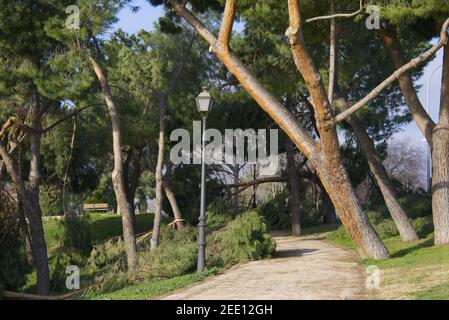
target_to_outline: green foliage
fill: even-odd
[[[3,289],[16,290],[22,287],[26,282],[26,274],[31,271],[31,267],[27,261],[23,243],[17,234],[9,235],[0,240],[0,293]]]
[[[82,255],[87,256],[89,255],[92,249],[92,239],[90,227],[90,216],[85,213],[79,215],[71,213],[66,213],[64,219],[60,222],[62,230],[62,243],[65,248],[69,248],[77,251],[81,253]]]
[[[102,300],[144,300],[158,297],[178,289],[183,288],[195,282],[201,281],[208,277],[215,275],[221,272],[221,269],[215,268],[205,269],[205,272],[200,274],[194,273],[168,279],[160,279],[147,281],[138,284],[132,285],[122,289],[105,293],[91,292],[84,296],[83,299]]]
[[[424,217],[428,216],[432,214],[431,205],[431,200],[426,197],[418,195],[407,195],[398,199],[399,203],[410,219],[415,219],[419,217]],[[385,204],[382,204],[373,209],[371,214],[370,212],[370,217],[374,218],[374,223],[380,222],[380,220],[385,219],[391,218],[388,209]]]
[[[87,263],[90,273],[97,274],[101,272],[118,271],[124,269],[126,265],[126,253],[123,240],[119,238],[115,238],[109,240],[104,243],[96,245],[93,248]]]
[[[266,258],[274,254],[276,244],[268,232],[268,228],[263,219],[257,212],[253,211],[240,214],[228,224],[226,228],[211,235],[211,239],[208,252],[210,263],[214,266],[227,266],[239,262],[251,260],[256,260]]]
[[[418,234],[420,238],[424,238],[430,235],[434,230],[433,221],[432,216],[428,216],[424,217],[419,217],[413,220],[412,224],[414,228]]]
[[[289,210],[287,200],[287,192],[282,192],[277,194],[271,199],[258,206],[257,210],[263,217],[267,223],[268,227],[275,230],[286,230],[290,228],[291,224],[291,215],[289,214]]]
[[[63,214],[62,196],[61,187],[56,185],[46,184],[48,185],[42,185],[40,189],[40,201],[42,213],[45,216],[58,216]]]

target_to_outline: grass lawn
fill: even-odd
[[[116,214],[111,214],[93,213],[91,216],[90,226],[93,244],[101,243],[113,237],[120,236],[122,235],[122,227],[121,216]],[[59,227],[60,222],[55,220],[51,220],[44,223],[45,237],[50,253],[58,244],[58,233],[60,232]],[[151,213],[147,214],[142,214],[136,215],[136,234],[147,232],[152,230],[154,217],[154,214]],[[168,222],[167,218],[163,218],[163,223]]]
[[[140,284],[127,287],[113,292],[96,294],[94,293],[88,293],[82,297],[82,299],[91,300],[144,300],[153,299],[168,294],[177,289],[183,288],[193,283],[203,280],[208,277],[222,272],[222,269],[212,269],[200,274],[195,273],[167,279],[147,281]]]
[[[392,256],[390,259],[376,260],[369,259],[360,261],[363,265],[377,265],[381,271],[381,288],[372,294],[375,299],[449,299],[449,246],[433,247],[433,234],[429,234],[426,238],[416,241],[408,243],[402,242],[399,237],[395,237],[383,239]],[[329,232],[333,227],[326,227],[321,234],[331,243],[353,250],[355,249],[351,241],[347,238],[333,237],[333,232]],[[317,228],[313,233],[319,233],[321,229]]]

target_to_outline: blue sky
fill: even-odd
[[[153,24],[162,14],[162,7],[152,7],[144,0],[134,0],[132,4],[141,8],[137,13],[132,13],[130,9],[126,8],[121,11],[119,15],[119,21],[115,26],[116,29],[120,28],[129,33],[135,33],[142,29],[149,30],[153,30]],[[440,67],[434,74],[430,86],[430,114],[435,121],[438,117],[439,102],[441,86],[441,80],[442,72]],[[419,92],[419,97],[424,106],[426,105],[427,95],[427,82],[430,74],[435,68],[442,64],[443,58],[442,50],[440,50],[435,58],[426,68],[423,76],[417,84],[422,86]],[[397,134],[397,138],[402,139],[406,139],[411,143],[423,146],[423,148],[427,145],[422,141],[423,137],[421,133],[414,122],[413,122],[405,127],[403,131]]]

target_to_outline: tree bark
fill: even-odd
[[[40,100],[39,94],[35,93],[31,102],[31,117],[30,146],[30,167],[28,184],[28,191],[29,199],[32,203],[32,207],[27,210],[29,222],[30,233],[32,241],[32,245],[37,277],[37,293],[45,295],[50,294],[50,285],[48,261],[47,248],[44,236],[44,232],[39,198],[40,186],[41,141],[42,129],[42,120]]]
[[[176,224],[177,230],[181,230],[183,226],[182,219],[182,214],[177,202],[176,197],[170,186],[170,183],[165,179],[163,179],[163,187],[168,200],[169,200],[173,213]]]
[[[165,135],[165,122],[166,104],[165,97],[161,95],[159,103],[160,110],[159,123],[159,129],[158,152],[155,177],[156,179],[156,187],[155,212],[153,228],[152,237],[150,241],[151,250],[155,250],[158,246],[160,230],[162,213],[163,189],[163,172],[162,174],[164,159]]]
[[[384,258],[389,257],[388,251],[370,223],[366,214],[361,208],[351,184],[349,178],[341,160],[339,145],[335,122],[332,115],[332,110],[320,75],[305,45],[302,30],[302,24],[298,0],[288,0],[290,26],[286,33],[290,43],[295,63],[304,80],[313,100],[317,124],[321,139],[321,151],[322,161],[316,167],[321,180],[339,213],[342,222],[362,256],[370,256],[376,258]]]
[[[435,245],[444,245],[449,244],[449,42],[444,48],[443,72],[439,118],[439,121],[433,130],[432,139],[432,203],[433,217],[435,229]]]
[[[22,179],[19,175],[13,159],[9,154],[5,145],[0,140],[0,156],[3,160],[7,171],[13,182],[20,201],[23,205],[27,214],[30,224],[30,230],[32,241],[33,257],[36,265],[37,283],[37,293],[43,295],[48,295],[50,292],[50,281],[48,264],[47,249],[45,241],[40,208],[35,203],[26,189]]]
[[[329,104],[320,76],[317,72],[310,72],[311,60],[309,56],[304,54],[304,46],[298,51],[296,37],[299,31],[299,23],[297,28],[293,27],[296,32],[289,33],[295,59],[302,67],[304,62],[308,69],[301,72],[306,80],[317,109],[317,121],[323,143],[318,144],[298,122],[292,113],[287,110],[245,67],[239,59],[230,51],[229,44],[217,39],[183,4],[176,0],[170,0],[174,10],[184,18],[210,45],[210,49],[235,77],[249,94],[259,105],[284,131],[305,156],[309,159],[316,169],[326,189],[331,196],[333,202],[341,216],[342,221],[360,255],[377,259],[390,257],[388,251],[376,233],[360,206],[350,183],[349,178],[341,161],[335,123],[332,116]],[[226,30],[235,13],[235,1],[228,0],[223,18],[222,30]],[[297,59],[297,53],[307,60]]]
[[[117,203],[122,219],[123,234],[127,256],[128,268],[132,269],[136,267],[137,263],[136,244],[131,206],[128,201],[126,194],[123,171],[123,161],[121,145],[120,120],[118,113],[112,94],[110,90],[108,81],[97,62],[91,57],[89,57],[89,61],[100,83],[102,90],[108,109],[111,120],[113,141],[114,167],[112,174],[112,180]]]
[[[290,201],[292,220],[291,222],[292,226],[292,236],[301,236],[300,206],[300,190],[298,174],[295,162],[293,151],[293,144],[289,141],[287,141],[286,146],[287,165],[289,186],[291,194],[291,201]]]

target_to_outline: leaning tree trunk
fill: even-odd
[[[218,38],[211,32],[178,0],[169,0],[174,10],[186,20],[210,45],[210,50],[236,78],[247,92],[259,105],[284,131],[304,155],[311,161],[338,211],[342,221],[360,255],[377,259],[389,257],[389,253],[362,210],[356,197],[348,176],[341,160],[335,122],[333,118],[327,97],[319,74],[316,70],[311,70],[311,60],[301,40],[300,27],[300,20],[295,18],[288,33],[297,65],[306,66],[306,70],[300,70],[307,83],[317,109],[317,123],[322,139],[322,143],[317,143],[305,129],[300,126],[296,118],[263,86],[231,51],[229,47],[229,43],[235,12],[235,0],[227,0],[220,33]],[[289,9],[295,10],[295,3],[289,0]]]
[[[402,241],[414,241],[418,239],[418,236],[406,214],[399,203],[397,199],[396,193],[387,172],[378,154],[373,141],[369,136],[362,121],[356,116],[356,115],[352,115],[346,119],[354,131],[358,140],[367,159],[371,171],[375,178],[391,216],[399,232]],[[336,105],[343,111],[349,109],[349,102],[344,98],[338,85],[335,85],[334,92]]]
[[[182,214],[177,202],[176,197],[170,186],[170,183],[166,180],[164,178],[163,183],[163,187],[168,200],[169,200],[173,213],[176,223],[177,230],[181,230],[183,226],[182,219]]]
[[[160,230],[162,213],[163,189],[163,172],[162,174],[164,159],[165,135],[165,114],[166,112],[165,97],[161,96],[160,99],[159,133],[158,148],[158,152],[155,177],[156,179],[156,186],[155,213],[154,220],[152,237],[150,242],[151,246],[151,250],[155,250],[158,246]]]
[[[435,231],[435,245],[444,245],[449,244],[449,42],[444,48],[443,72],[440,107],[439,122],[433,130],[432,141],[432,206]]]
[[[13,182],[18,196],[26,211],[30,224],[30,232],[32,237],[33,257],[36,265],[37,281],[37,292],[41,295],[48,295],[50,292],[50,283],[48,263],[46,243],[45,242],[40,208],[36,206],[35,202],[31,198],[25,187],[23,180],[19,175],[13,159],[9,154],[4,144],[0,140],[0,156],[3,160],[7,171]]]
[[[448,157],[449,151],[449,108],[448,104],[449,90],[448,86],[449,77],[448,72],[449,64],[448,43],[444,48],[444,60],[439,123],[435,124],[423,107],[419,99],[411,78],[408,73],[398,78],[401,90],[406,100],[409,109],[418,127],[432,148],[432,210],[435,229],[435,245],[449,244],[449,161]],[[379,33],[388,52],[395,68],[398,69],[406,63],[406,58],[395,30],[394,26],[389,25],[385,28],[380,30]]]
[[[108,109],[111,120],[113,141],[114,165],[114,169],[112,173],[112,180],[118,208],[119,208],[122,219],[123,234],[127,256],[128,268],[132,269],[136,267],[137,263],[136,244],[131,206],[128,201],[126,194],[125,182],[123,172],[123,161],[121,145],[120,120],[118,113],[112,94],[110,90],[108,81],[97,62],[90,56],[89,60],[100,83]]]
[[[299,178],[295,162],[293,151],[293,144],[289,141],[287,141],[286,146],[287,165],[289,186],[291,193],[291,203],[290,201],[291,208],[292,222],[291,220],[292,228],[292,236],[301,236],[300,206],[300,198]]]

